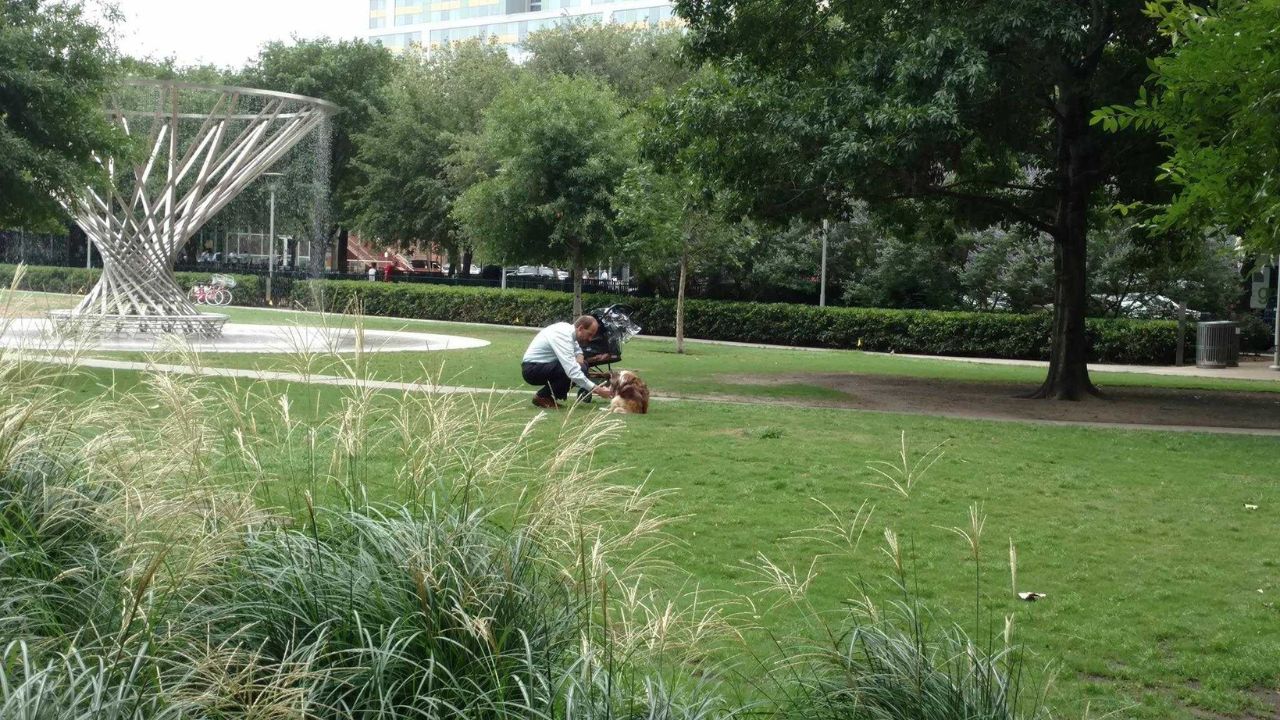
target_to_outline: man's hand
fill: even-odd
[[[614,393],[612,389],[604,385],[597,385],[593,388],[592,393],[606,399],[614,398]]]

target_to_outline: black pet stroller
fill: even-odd
[[[615,304],[607,307],[591,310],[588,314],[597,320],[599,328],[595,336],[582,350],[589,366],[588,375],[592,380],[607,384],[611,376],[613,363],[620,362],[622,358],[622,344],[641,332],[641,327],[630,319],[631,308],[623,304]]]

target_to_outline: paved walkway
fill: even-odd
[[[1154,366],[1089,363],[1089,372],[1133,373],[1167,376],[1198,377],[1243,380],[1261,380],[1280,381],[1280,371],[1270,369],[1271,359],[1250,359],[1246,358],[1241,360],[1239,367],[1218,369],[1201,368],[1194,365],[1174,366]],[[894,357],[967,363],[1039,367],[1047,369],[1048,363],[1043,361],[985,358],[976,358],[903,354],[896,354]]]
[[[486,388],[361,379],[339,376],[231,368],[201,367],[84,357],[76,359],[76,366],[100,369],[158,372],[218,378],[248,379],[253,381],[298,383],[342,387],[359,387],[406,393],[465,394],[513,396],[529,396],[529,389]],[[850,408],[827,408],[823,409],[903,415],[916,415],[980,421],[1028,423],[1052,426],[1139,430],[1165,432],[1182,432],[1280,437],[1280,430],[1269,429],[1164,425],[978,417],[957,413],[919,412],[888,412]],[[761,405],[813,408],[813,404],[773,399],[747,399],[661,395],[655,394],[653,398],[661,400],[740,405]],[[56,356],[24,354],[24,359],[63,365],[68,360]]]
[[[385,381],[338,376],[249,369],[182,365],[108,359],[88,357],[80,357],[75,360],[75,366],[88,368],[189,375],[218,378],[229,378],[268,382],[283,382],[345,387],[361,387],[400,392],[447,394],[512,394],[523,391],[508,389],[467,387],[414,382]],[[52,364],[67,364],[67,358],[46,355],[22,354],[21,359]]]

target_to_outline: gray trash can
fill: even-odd
[[[1238,366],[1239,354],[1239,329],[1237,323],[1229,321],[1213,321],[1197,323],[1197,341],[1196,366],[1202,368],[1222,368]]]

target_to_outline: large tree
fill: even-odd
[[[486,113],[483,130],[471,148],[475,164],[492,166],[492,174],[468,188],[455,204],[454,213],[468,236],[479,244],[489,258],[501,261],[517,258],[572,266],[575,316],[582,312],[581,279],[586,264],[601,257],[612,245],[615,235],[615,216],[612,200],[618,183],[635,158],[635,132],[614,92],[596,80],[558,75],[543,77],[525,75],[496,98]]]
[[[122,153],[125,140],[105,116],[103,99],[119,68],[104,28],[86,19],[82,3],[38,0],[6,0],[0,7],[0,227],[48,228],[62,216],[57,199],[67,199],[87,184],[104,178],[95,159]]]
[[[390,86],[386,113],[374,118],[367,130],[357,136],[358,153],[356,163],[367,180],[354,194],[353,205],[357,226],[363,232],[402,246],[431,241],[454,256],[460,248],[460,232],[452,213],[453,203],[465,188],[468,176],[453,171],[459,140],[480,127],[482,116],[495,97],[514,80],[515,68],[503,48],[474,41],[441,47],[428,57],[413,52],[402,56],[395,78]],[[470,265],[470,252],[464,250],[461,264],[464,268]],[[450,268],[455,271],[460,263],[454,261]]]
[[[273,42],[265,45],[256,61],[243,72],[243,82],[251,86],[320,98],[335,103],[340,108],[331,122],[330,149],[327,159],[330,175],[326,199],[332,220],[312,235],[311,272],[322,271],[331,236],[336,236],[335,268],[345,260],[347,233],[356,211],[354,201],[357,190],[367,182],[364,174],[355,161],[356,151],[355,135],[366,130],[385,108],[385,90],[395,66],[394,56],[384,47],[359,41],[333,41],[327,38],[289,43]]]
[[[719,74],[704,75],[668,109],[668,124],[685,131],[685,144],[698,150],[702,167],[730,186],[757,215],[824,214],[861,197],[879,211],[903,199],[927,202],[975,228],[1013,221],[1047,233],[1054,239],[1054,322],[1049,372],[1037,396],[1079,400],[1093,390],[1086,366],[1086,248],[1090,211],[1104,186],[1124,196],[1147,188],[1131,182],[1158,161],[1150,138],[1105,136],[1089,127],[1093,109],[1135,94],[1146,73],[1145,60],[1159,46],[1153,23],[1133,0],[876,0],[816,2],[785,0],[677,0],[678,11],[688,22],[693,55],[719,65]]]

